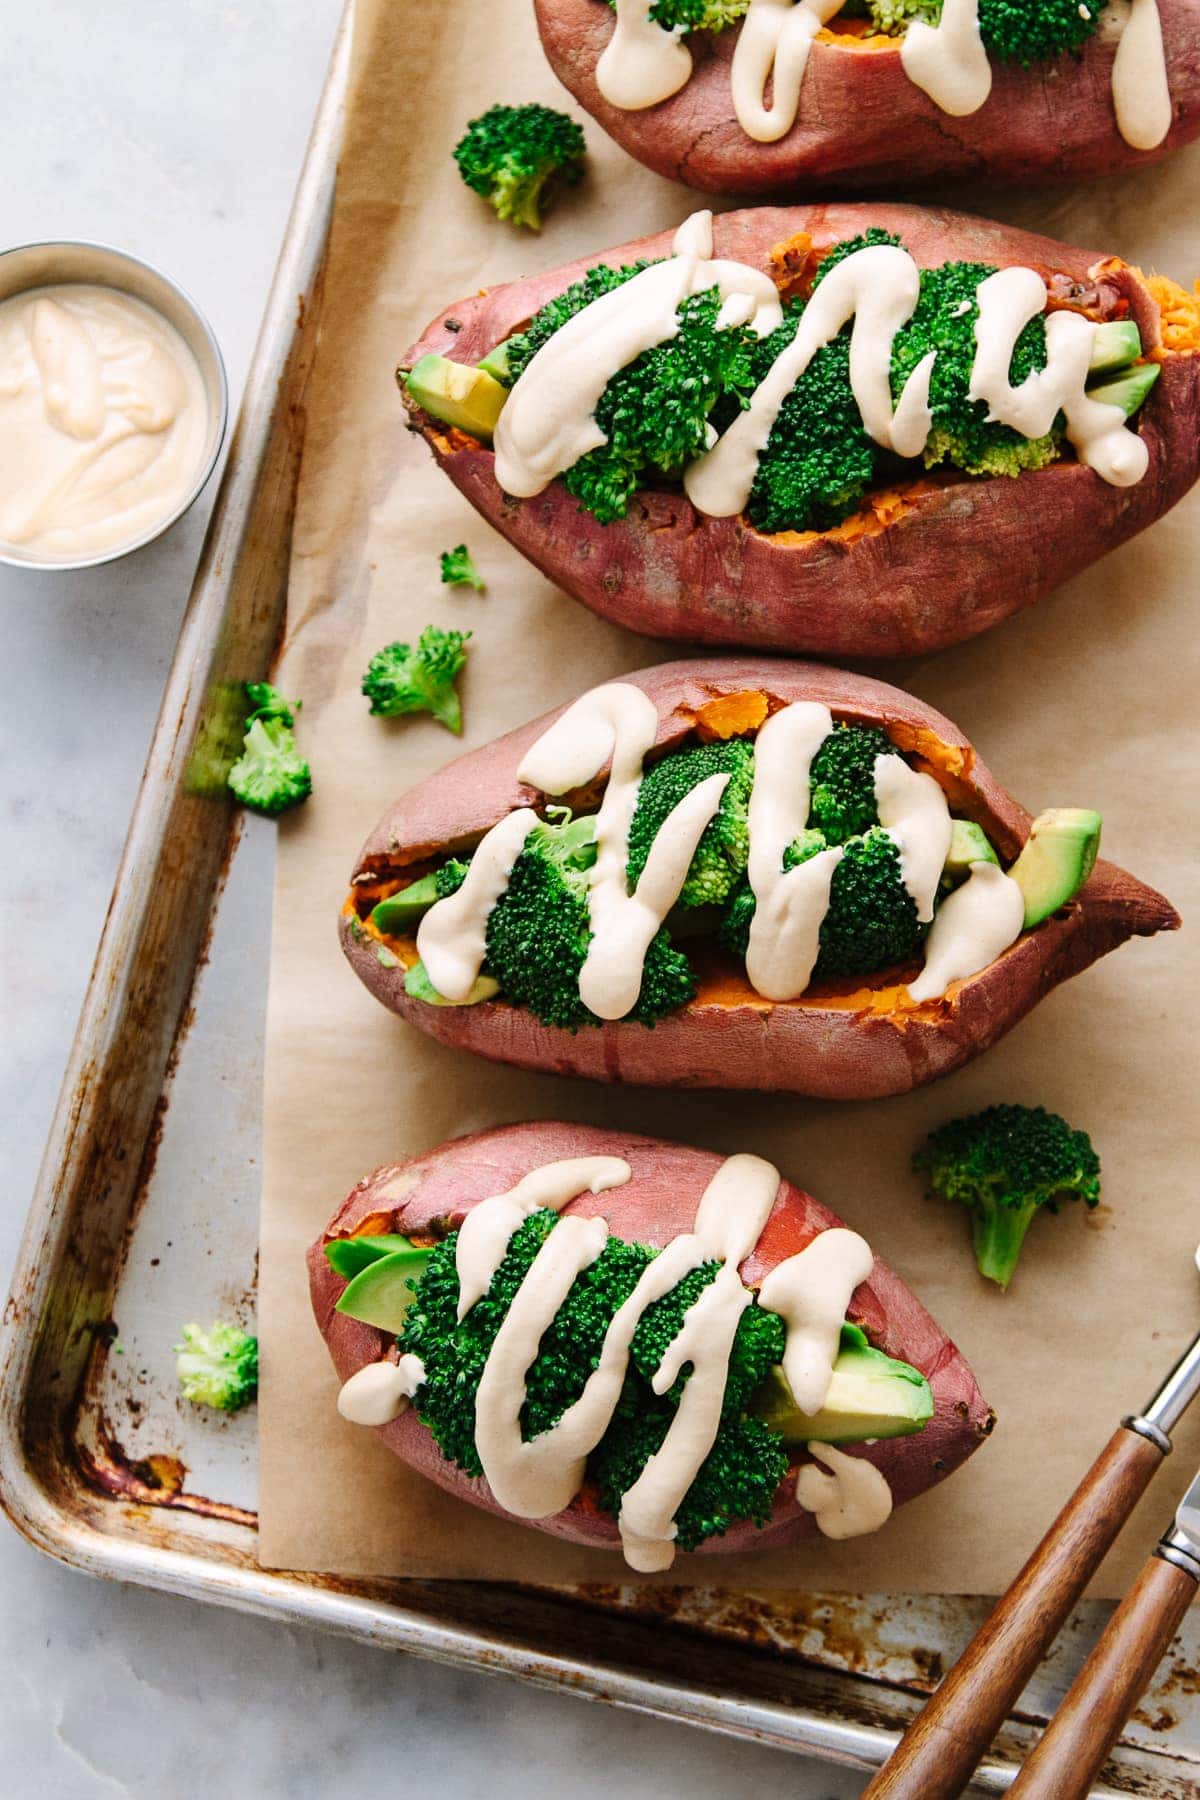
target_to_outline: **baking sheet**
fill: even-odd
[[[1138,1406],[1195,1327],[1200,1294],[1191,1260],[1199,1223],[1188,1170],[1194,1111],[1188,1003],[1196,980],[1190,933],[1131,945],[1049,999],[1011,1038],[969,1069],[913,1097],[838,1108],[777,1097],[671,1094],[597,1088],[490,1066],[436,1045],[380,1010],[349,973],[336,946],[335,920],[357,847],[390,797],[444,763],[459,747],[432,721],[372,721],[357,687],[372,650],[433,620],[475,631],[465,691],[468,748],[600,680],[676,653],[610,628],[558,594],[467,509],[404,426],[391,369],[430,315],[455,296],[681,219],[695,198],[639,169],[587,124],[592,174],[535,239],[507,231],[461,184],[448,154],[465,121],[497,98],[563,100],[541,57],[526,0],[489,6],[481,55],[481,9],[412,0],[403,8],[364,3],[296,532],[283,686],[304,697],[303,739],[317,778],[314,799],[280,829],[269,1018],[262,1268],[262,1561],[272,1567],[561,1582],[613,1578],[621,1565],[448,1501],[335,1414],[336,1382],[308,1310],[302,1249],[363,1171],[456,1133],[520,1117],[580,1118],[771,1157],[867,1235],[963,1346],[1001,1420],[993,1441],[944,1487],[905,1508],[877,1538],[740,1559],[680,1558],[671,1580],[719,1580],[734,1587],[989,1593],[1001,1588],[1122,1413]],[[1195,913],[1191,841],[1172,822],[1186,810],[1196,672],[1189,575],[1200,524],[1195,500],[1047,603],[976,644],[886,672],[956,718],[1025,804],[1096,804],[1106,815],[1106,851]],[[1045,1102],[1094,1132],[1107,1177],[1101,1209],[1039,1223],[1010,1296],[1000,1296],[975,1277],[964,1218],[922,1200],[907,1154],[931,1123],[998,1098]],[[1187,152],[1168,166],[1103,190],[987,204],[989,211],[1183,275],[1200,265],[1200,233],[1191,218],[1197,156]],[[1197,1420],[1093,1590],[1120,1592],[1200,1454]],[[466,538],[488,581],[487,595],[462,597],[439,587],[436,552]],[[424,83],[413,82],[412,44],[421,43]]]

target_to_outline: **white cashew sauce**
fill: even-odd
[[[592,936],[579,979],[580,998],[603,1021],[624,1018],[638,1001],[648,947],[677,900],[703,831],[718,811],[728,776],[717,774],[694,786],[661,824],[636,887],[630,893],[626,873],[630,825],[636,809],[644,758],[657,737],[657,711],[647,695],[629,683],[609,683],[578,698],[531,747],[518,770],[519,779],[556,796],[583,787],[612,764],[596,824],[596,860],[589,872],[588,903]],[[746,957],[747,979],[758,994],[777,1002],[797,999],[809,986],[840,848],[830,846],[790,871],[783,868],[784,852],[804,829],[810,808],[810,763],[835,724],[827,706],[798,701],[772,714],[757,734],[749,814],[749,878],[756,902]],[[911,999],[923,1001],[943,996],[949,983],[979,973],[1021,934],[1025,906],[1019,885],[992,864],[973,864],[967,882],[933,909],[953,830],[946,795],[932,776],[912,770],[898,753],[875,758],[875,793],[880,822],[898,847],[902,878],[923,923],[932,919],[922,975],[908,987]],[[461,888],[429,909],[417,930],[417,948],[435,988],[449,1001],[464,1002],[481,972],[486,953],[486,926],[537,814],[523,808],[505,817],[481,840]]]
[[[731,73],[731,96],[735,118],[751,140],[768,144],[784,137],[797,121],[809,52],[818,32],[840,11],[840,0],[751,0],[735,45]],[[899,52],[906,76],[950,116],[966,116],[981,108],[991,93],[991,69],[979,27],[978,0],[946,0],[936,28],[919,19],[908,23]],[[653,0],[617,0],[616,28],[596,67],[597,84],[604,99],[622,110],[640,110],[659,104],[684,87],[692,74],[692,56],[678,29],[665,29],[649,16]],[[1171,126],[1172,110],[1157,0],[1133,0],[1113,65],[1112,94],[1118,132],[1133,148],[1152,149],[1162,142]],[[769,107],[763,98],[769,83],[773,94]]]
[[[719,324],[748,321],[758,336],[768,335],[782,317],[776,289],[764,272],[734,261],[712,259],[712,214],[702,210],[685,221],[675,236],[673,254],[590,304],[554,333],[523,370],[500,413],[494,439],[496,480],[506,493],[527,498],[541,492],[584,454],[607,441],[595,410],[610,379],[645,350],[678,334],[677,307],[686,296],[717,286],[724,298]],[[921,271],[900,246],[870,245],[845,256],[819,283],[804,311],[798,330],[732,423],[684,472],[684,489],[701,514],[734,517],[749,501],[758,465],[781,408],[816,353],[853,320],[849,364],[850,385],[866,429],[879,445],[909,459],[922,455],[932,424],[928,395],[936,351],[921,359],[894,405],[889,378],[893,338],[917,307]],[[1096,326],[1079,313],[1059,309],[1046,319],[1047,366],[1012,388],[1008,376],[1016,342],[1027,323],[1046,309],[1047,288],[1035,270],[1018,267],[999,271],[980,283],[970,395],[988,404],[989,416],[1034,439],[1048,432],[1061,409],[1076,456],[1109,484],[1126,487],[1140,481],[1149,465],[1146,443],[1128,427],[1120,407],[1092,400],[1085,391]]]
[[[777,1168],[753,1155],[736,1155],[724,1161],[700,1199],[692,1232],[677,1236],[653,1259],[607,1329],[598,1364],[575,1402],[551,1429],[525,1442],[520,1425],[528,1372],[545,1332],[578,1276],[602,1254],[609,1233],[605,1218],[572,1215],[560,1220],[544,1241],[495,1336],[477,1391],[475,1441],[487,1481],[499,1505],[517,1517],[540,1520],[567,1508],[584,1481],[586,1461],[608,1428],[623,1385],[634,1333],[645,1311],[703,1263],[718,1261],[722,1267],[685,1315],[651,1382],[656,1394],[667,1393],[688,1364],[692,1368],[665,1440],[623,1497],[618,1524],[627,1563],[642,1573],[669,1568],[674,1561],[677,1511],[716,1440],[737,1323],[752,1297],[739,1278],[738,1266],[751,1254],[771,1212],[781,1182]],[[760,1290],[760,1303],[779,1314],[786,1326],[785,1370],[803,1411],[815,1415],[825,1401],[851,1296],[873,1268],[873,1255],[861,1236],[833,1228],[775,1267]],[[623,1159],[600,1156],[551,1163],[529,1173],[511,1190],[480,1202],[467,1216],[456,1245],[461,1317],[486,1293],[522,1220],[541,1207],[560,1210],[578,1195],[620,1187],[632,1174]],[[875,1470],[870,1506],[849,1485],[840,1510],[823,1487],[800,1501],[830,1536],[849,1536],[848,1521],[867,1531],[889,1515],[878,1503],[878,1484],[888,1493],[886,1479]],[[399,1370],[418,1359],[404,1356],[399,1365],[374,1363],[347,1381],[338,1404],[345,1415],[373,1425],[397,1415],[376,1404],[375,1386],[387,1393],[400,1387]]]
[[[49,558],[63,560],[96,554],[134,540],[169,516],[187,496],[197,476],[209,437],[209,410],[200,366],[176,330],[160,315],[129,294],[95,285],[66,284],[32,290],[0,302],[0,541]]]

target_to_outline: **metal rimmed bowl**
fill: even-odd
[[[49,241],[18,246],[0,253],[0,302],[46,286],[86,284],[119,290],[148,306],[177,331],[199,366],[208,408],[208,432],[194,480],[183,497],[162,519],[130,539],[87,556],[54,558],[0,540],[0,564],[32,570],[65,571],[96,567],[123,557],[163,535],[193,505],[215,467],[226,433],[228,417],[228,386],[223,358],[210,325],[191,297],[159,269],[116,247],[84,241]]]

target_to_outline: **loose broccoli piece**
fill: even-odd
[[[678,900],[683,907],[723,903],[746,868],[749,850],[748,808],[753,777],[754,755],[752,744],[742,738],[706,744],[666,755],[647,770],[641,785],[629,835],[627,874],[631,886],[640,878],[654,841],[666,818],[693,788],[716,773],[729,775],[719,810],[702,835]]]
[[[452,733],[462,734],[462,703],[454,684],[465,663],[470,632],[445,631],[431,625],[424,628],[415,649],[404,643],[394,643],[378,651],[372,658],[362,682],[362,692],[369,700],[372,715],[388,717],[426,710]]]
[[[1061,415],[1047,437],[1030,441],[1009,427],[988,418],[987,404],[967,398],[975,349],[974,329],[978,316],[977,287],[994,270],[987,264],[948,263],[936,269],[922,271],[919,302],[911,319],[897,332],[891,364],[893,393],[898,396],[907,378],[930,349],[937,351],[929,393],[933,425],[923,458],[928,467],[947,460],[969,473],[979,475],[1015,475],[1027,468],[1041,468],[1059,456],[1064,424]],[[1010,380],[1017,386],[1029,373],[1046,365],[1045,319],[1037,317],[1027,324],[1017,340],[1010,368]]]
[[[895,752],[895,745],[881,728],[856,724],[839,724],[820,746],[811,764],[809,829],[819,830],[830,844],[841,844],[879,823],[875,792],[875,758]]]
[[[246,682],[245,687],[246,698],[250,709],[247,718],[247,724],[257,718],[277,720],[288,727],[294,726],[294,713],[300,710],[302,702],[288,700],[268,682],[254,683]]]
[[[490,1288],[459,1325],[457,1318],[456,1232],[435,1248],[417,1286],[398,1345],[423,1359],[425,1377],[413,1405],[447,1458],[473,1477],[483,1474],[475,1444],[475,1396],[492,1343],[520,1285],[558,1216],[548,1209],[534,1214],[516,1230]],[[680,1545],[687,1550],[742,1517],[764,1523],[789,1462],[777,1432],[741,1410],[783,1350],[782,1321],[752,1305],[742,1315],[734,1345],[720,1434],[678,1514]],[[526,1442],[552,1427],[579,1395],[598,1362],[607,1327],[656,1252],[610,1237],[598,1259],[578,1277],[543,1338],[529,1374],[520,1427]],[[655,1396],[648,1381],[688,1307],[717,1271],[710,1263],[690,1275],[646,1313],[635,1336],[627,1378],[612,1423],[589,1463],[589,1473],[599,1487],[600,1504],[615,1515],[621,1498],[661,1443],[675,1411],[684,1376],[669,1396]]]
[[[819,976],[864,976],[909,961],[919,948],[927,929],[918,922],[916,904],[903,882],[899,850],[888,834],[876,825],[862,836],[848,840],[832,878],[829,907],[820,928],[818,957],[814,972]]]
[[[469,586],[478,592],[484,591],[485,584],[465,544],[461,544],[453,549],[440,554],[441,579],[444,584]]]
[[[273,817],[306,799],[312,790],[311,769],[297,749],[292,729],[279,718],[255,718],[251,722],[244,737],[242,754],[229,771],[228,786],[240,803],[250,809]]]
[[[183,1326],[181,1342],[174,1346],[180,1390],[185,1400],[230,1412],[240,1409],[256,1397],[258,1382],[258,1340],[238,1326],[218,1321],[207,1332],[194,1323]]]
[[[1013,1275],[1027,1230],[1040,1209],[1057,1212],[1060,1202],[1076,1197],[1094,1209],[1100,1194],[1100,1162],[1086,1132],[1072,1129],[1062,1117],[1039,1107],[1000,1103],[973,1115],[952,1120],[935,1130],[913,1157],[914,1168],[929,1175],[928,1197],[961,1202],[972,1211],[975,1254],[981,1274],[1006,1289]]]
[[[598,1022],[580,1000],[578,985],[591,934],[587,902],[587,871],[594,859],[594,818],[564,824],[544,823],[534,828],[514,866],[506,890],[488,917],[486,971],[499,981],[504,998],[531,1011],[543,1023],[573,1029]],[[688,959],[673,947],[665,928],[656,935],[647,954],[639,1000],[630,1017],[648,1025],[691,1000],[696,990]]]
[[[727,904],[718,929],[718,939],[725,948],[741,959],[745,958],[748,948],[750,929],[756,907],[756,900],[748,879],[744,878],[733,891]],[[819,831],[806,829],[788,848],[783,859],[783,869],[789,870],[808,860],[826,847],[826,840]]]
[[[575,184],[581,179],[585,154],[584,134],[579,124],[562,113],[540,104],[532,103],[516,106],[497,104],[471,123],[453,153],[463,179],[471,189],[489,201],[500,219],[537,231],[541,229],[542,213],[558,184]]]

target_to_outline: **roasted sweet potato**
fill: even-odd
[[[596,1079],[649,1085],[784,1090],[835,1099],[856,1099],[904,1092],[956,1069],[999,1039],[1051,989],[1130,937],[1178,927],[1178,915],[1164,898],[1117,867],[1101,860],[1075,899],[1018,940],[977,977],[951,985],[943,999],[913,1004],[896,972],[858,981],[818,981],[799,1000],[773,1004],[754,992],[732,957],[693,958],[699,982],[695,1001],[649,1028],[628,1020],[568,1030],[542,1025],[529,1013],[497,1000],[457,1007],[428,1005],[405,994],[405,965],[417,960],[413,941],[381,940],[369,919],[376,902],[426,870],[432,856],[465,852],[505,815],[542,798],[515,774],[525,753],[558,714],[554,712],[456,760],[404,796],[386,812],[361,852],[341,919],[342,946],[357,974],[385,1005],[439,1039],[498,1061]],[[827,704],[835,718],[879,725],[945,787],[954,812],[979,822],[1004,861],[1015,856],[1029,833],[1030,815],[1000,786],[957,727],[926,704],[886,684],[815,664],[735,657],[670,663],[621,678],[647,692],[659,712],[657,750],[671,749],[696,731],[730,736],[761,722],[770,707],[807,699]],[[595,798],[590,792],[566,797],[577,806]]]
[[[336,1239],[383,1232],[423,1238],[455,1228],[482,1198],[506,1191],[533,1168],[558,1159],[600,1154],[623,1157],[633,1170],[629,1184],[604,1193],[602,1203],[590,1194],[570,1203],[565,1212],[592,1216],[601,1209],[614,1236],[658,1248],[691,1228],[700,1196],[723,1160],[710,1152],[576,1124],[537,1122],[502,1127],[455,1140],[408,1162],[379,1169],[353,1188],[307,1256],[315,1318],[342,1381],[384,1356],[390,1337],[334,1310],[346,1284],[325,1259],[325,1245]],[[934,1401],[934,1415],[917,1434],[853,1448],[883,1471],[897,1505],[928,1489],[964,1462],[990,1432],[995,1421],[964,1358],[895,1272],[876,1259],[870,1278],[855,1291],[849,1315],[877,1348],[918,1368],[928,1378]],[[816,1200],[784,1179],[756,1249],[740,1267],[745,1284],[756,1287],[772,1268],[842,1221]],[[471,1479],[445,1458],[413,1410],[377,1430],[390,1449],[445,1490],[493,1512],[501,1512],[484,1479]],[[770,1522],[763,1530],[746,1521],[705,1542],[702,1550],[714,1552],[776,1547],[815,1530],[814,1517],[797,1503],[790,1473],[779,1488]],[[566,1510],[537,1522],[538,1528],[579,1543],[611,1549],[619,1543],[616,1525],[586,1487]]]
[[[1052,303],[1085,307],[1097,320],[1130,317],[1139,327],[1144,350],[1161,361],[1161,375],[1134,421],[1150,452],[1147,474],[1132,487],[1114,487],[1070,457],[1015,476],[973,477],[944,466],[869,495],[858,513],[827,531],[761,533],[743,516],[716,519],[698,513],[681,489],[642,489],[624,519],[602,525],[556,481],[533,500],[506,497],[495,480],[492,448],[410,405],[413,421],[447,475],[485,517],[553,581],[603,617],[652,637],[852,658],[921,654],[970,638],[1032,603],[1158,518],[1186,493],[1200,473],[1200,314],[1188,295],[1100,252],[1074,248],[1006,226],[946,211],[880,204],[751,209],[715,218],[715,254],[771,270],[785,288],[794,274],[786,248],[797,236],[817,254],[876,225],[898,235],[921,268],[954,260],[1035,267],[1047,280]],[[407,368],[428,352],[462,363],[476,363],[596,262],[621,264],[670,254],[671,234],[663,233],[455,303],[437,318],[403,360]]]
[[[1111,90],[1118,31],[1105,22],[1081,51],[1028,67],[994,61],[991,96],[979,110],[963,118],[947,115],[907,77],[901,62],[899,37],[864,36],[861,24],[836,18],[813,45],[796,124],[775,143],[756,143],[734,117],[729,71],[740,27],[691,35],[694,70],[687,85],[665,102],[640,112],[609,105],[597,89],[596,66],[613,30],[613,12],[598,0],[534,0],[538,26],[548,59],[562,83],[624,149],[655,171],[704,191],[758,194],[879,190],[957,176],[1010,183],[1099,178],[1153,162],[1192,140],[1200,129],[1200,9],[1195,0],[1158,0],[1173,114],[1168,136],[1152,150],[1134,150],[1117,129]]]

